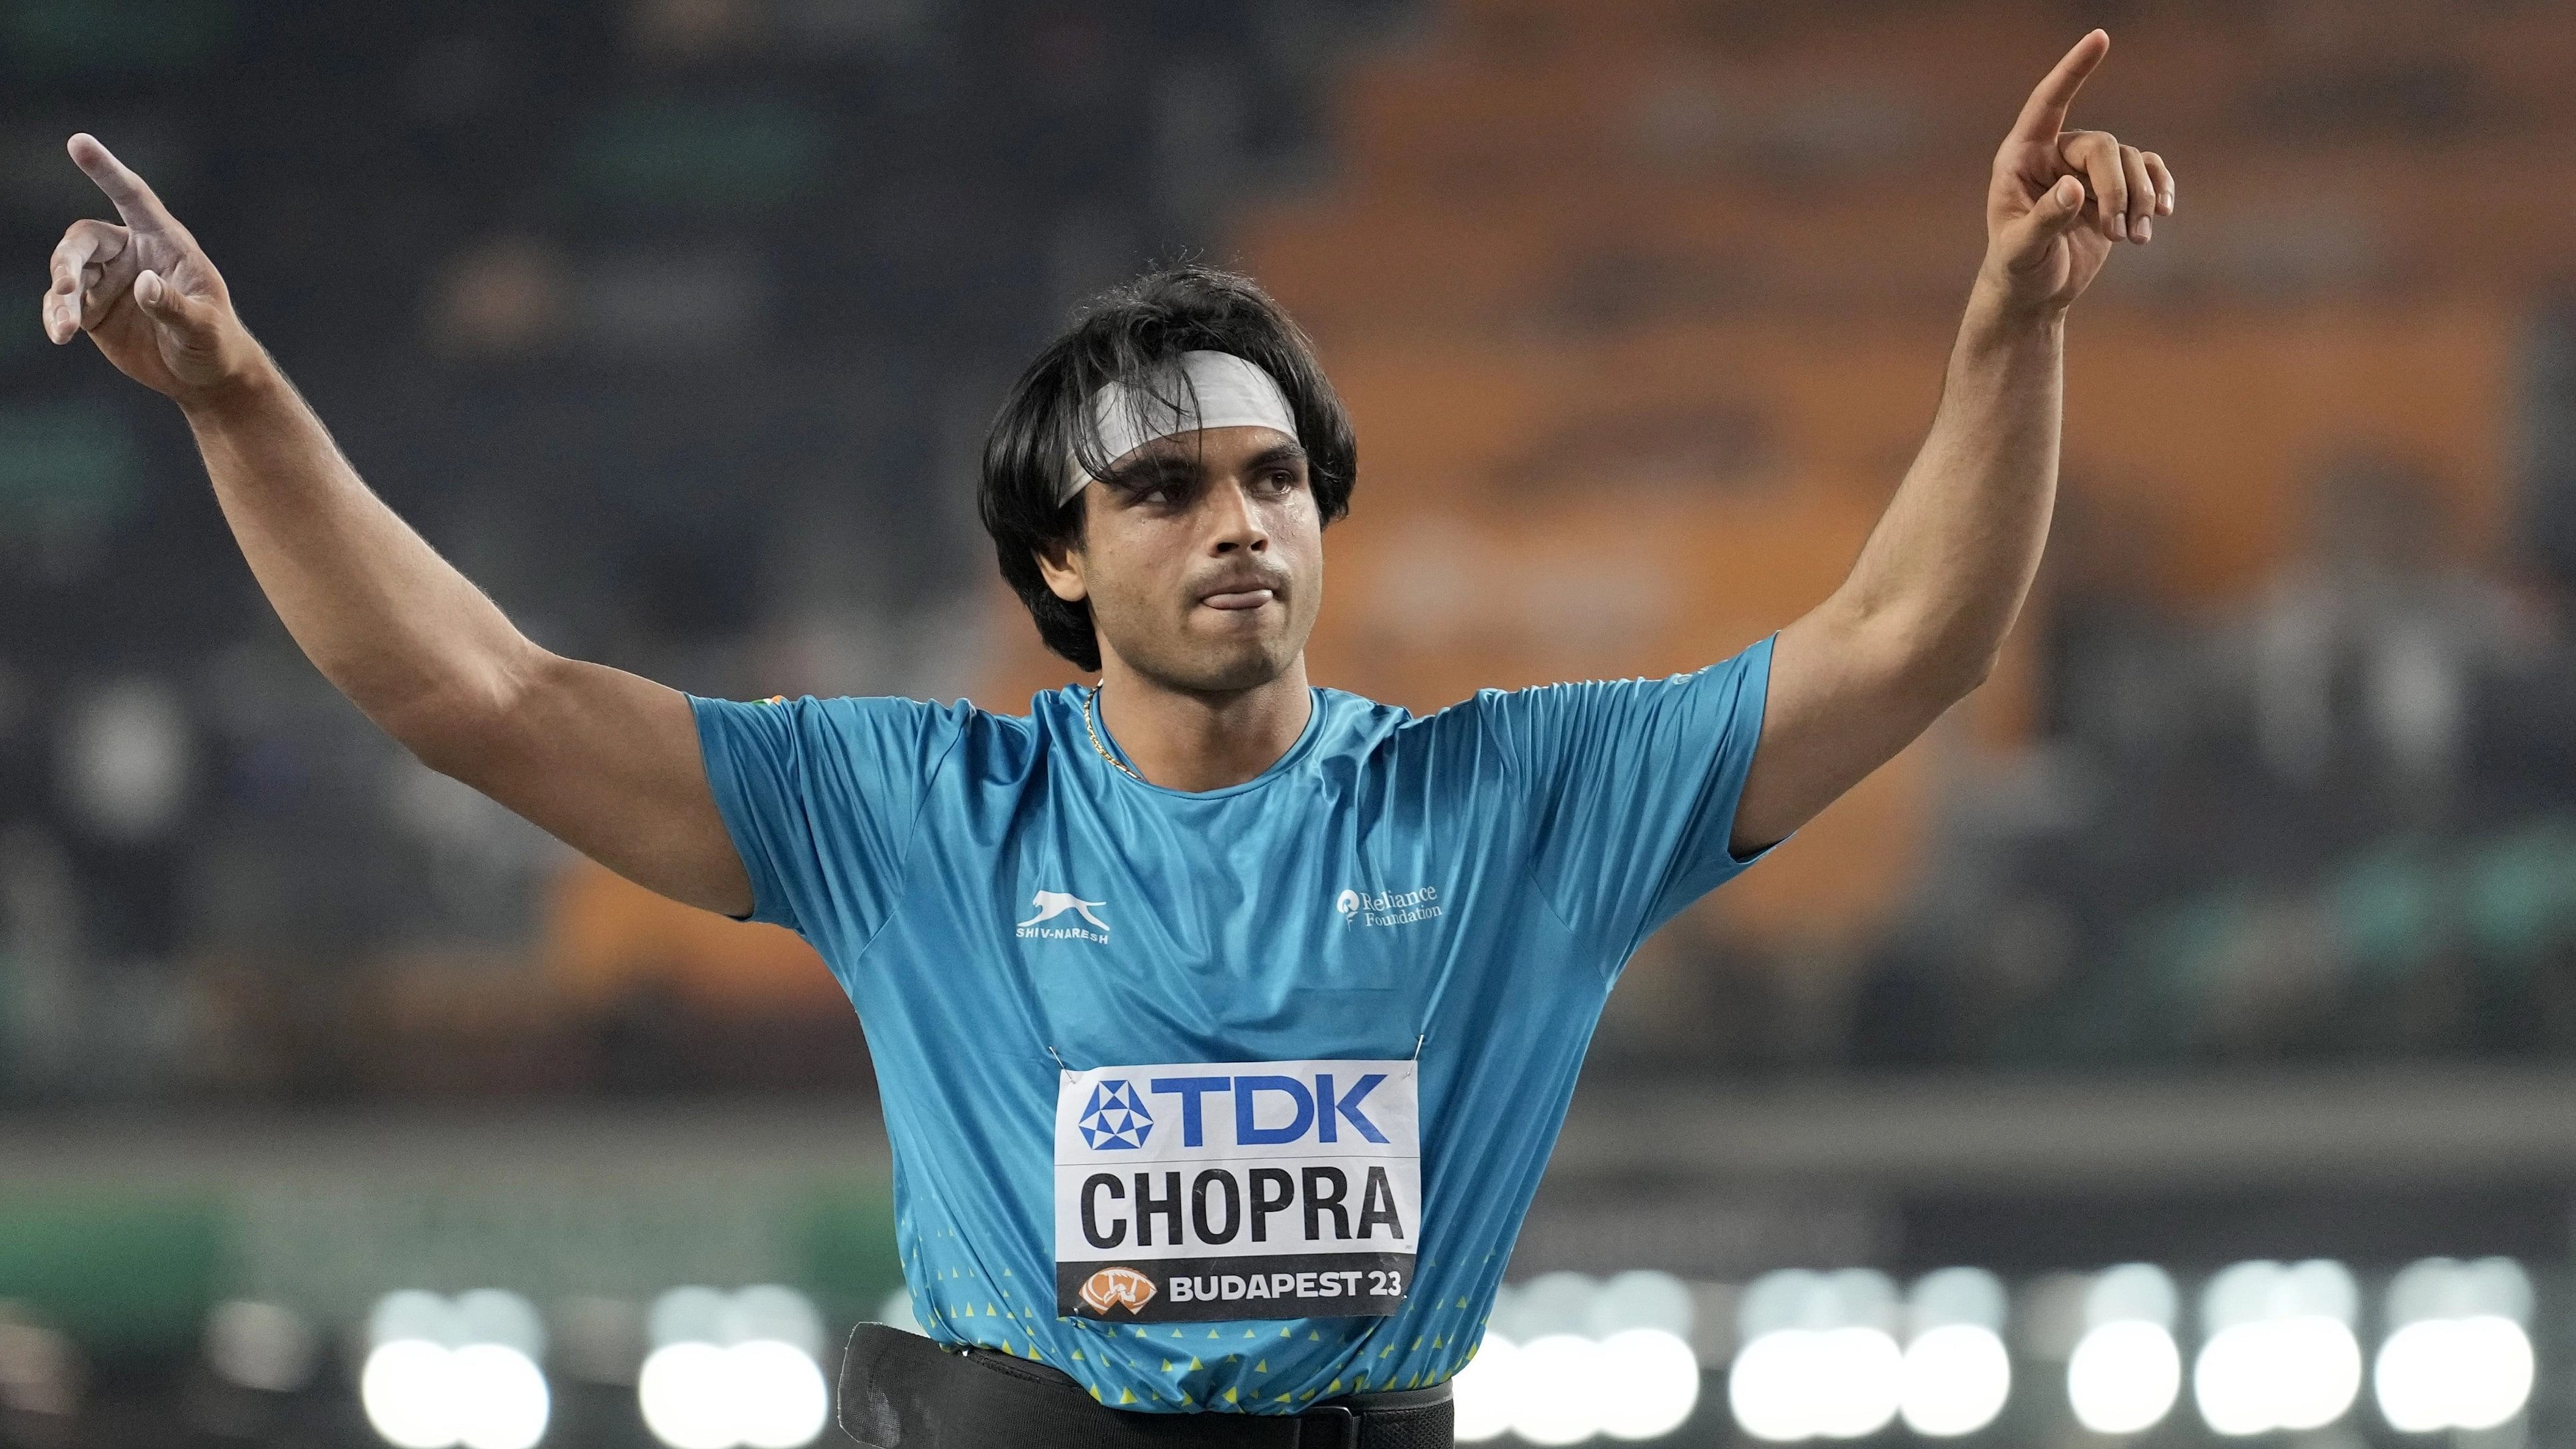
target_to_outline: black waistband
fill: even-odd
[[[1066,1374],[1049,1366],[983,1349],[960,1349],[877,1324],[861,1324],[852,1333],[841,1371],[839,1419],[844,1432],[872,1449],[1013,1449],[1022,1445],[1061,1449],[1446,1449],[1452,1442],[1451,1386],[1338,1396],[1290,1416],[1219,1413],[1139,1413],[1103,1406]]]

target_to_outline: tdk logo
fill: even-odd
[[[1424,886],[1409,891],[1368,894],[1354,889],[1343,889],[1336,899],[1335,908],[1345,923],[1371,927],[1396,926],[1439,917],[1443,910],[1436,887]]]
[[[1095,1088],[1078,1125],[1087,1145],[1094,1149],[1141,1149],[1155,1122],[1137,1097],[1131,1082],[1115,1079],[1102,1082]]]
[[[1371,1143],[1385,1144],[1389,1139],[1365,1113],[1365,1099],[1387,1079],[1383,1073],[1366,1073],[1340,1088],[1332,1072],[1320,1072],[1311,1077],[1312,1091],[1306,1078],[1274,1074],[1156,1077],[1149,1080],[1147,1089],[1158,1097],[1177,1097],[1182,1148],[1198,1148],[1207,1144],[1207,1096],[1230,1094],[1236,1146],[1282,1145],[1308,1139],[1331,1145],[1348,1136]]]

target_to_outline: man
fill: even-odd
[[[857,1006],[877,1064],[896,1165],[901,1259],[929,1340],[862,1332],[845,1371],[843,1423],[866,1442],[889,1445],[1447,1443],[1446,1382],[1471,1355],[1605,996],[1630,953],[1659,923],[1785,838],[1985,678],[2031,581],[2053,501],[2064,315],[2122,237],[2142,244],[2175,195],[2161,159],[2063,121],[2109,39],[2093,31],[2040,83],[1994,161],[1988,243],[1928,440],[1840,589],[1773,637],[1693,675],[1488,693],[1424,719],[1308,683],[1302,650],[1321,600],[1321,529],[1344,512],[1357,474],[1352,430],[1301,334],[1247,281],[1199,269],[1151,276],[1097,307],[1038,359],[1004,404],[983,459],[982,510],[1002,567],[1052,647],[1101,680],[1038,697],[1025,718],[890,699],[705,700],[536,647],[372,495],[234,314],[217,271],[143,183],[85,134],[70,147],[125,223],[76,222],[55,254],[44,324],[58,344],[84,330],[121,370],[181,403],[243,552],[287,627],[332,682],[409,749],[646,887],[715,911],[789,925],[814,942]]]

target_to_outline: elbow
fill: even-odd
[[[426,766],[441,773],[473,784],[491,760],[503,751],[506,740],[523,726],[531,700],[541,696],[553,656],[532,647],[525,657],[491,661],[380,710],[369,711],[375,722]]]
[[[2000,664],[2003,651],[2001,642],[1981,639],[1966,642],[1934,635],[1897,639],[1882,650],[1884,677],[1895,679],[1902,694],[1916,701],[1927,715],[1935,716],[1967,697],[1991,678]]]
[[[1990,647],[1934,650],[1916,667],[1916,687],[1937,709],[1946,709],[1962,700],[1991,679],[2000,662],[2002,653],[2000,643]]]

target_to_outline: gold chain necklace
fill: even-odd
[[[1121,772],[1141,783],[1146,783],[1136,771],[1107,750],[1094,721],[1095,707],[1102,687],[1096,683],[1084,699],[1086,731],[1092,746],[1102,759]]]

